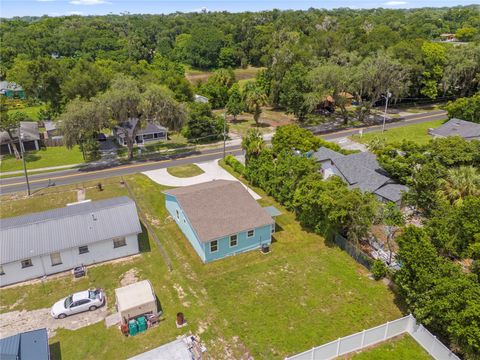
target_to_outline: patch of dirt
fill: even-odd
[[[16,302],[11,305],[10,304],[9,310],[12,310],[13,309],[22,303],[23,303],[23,302],[26,297],[26,293],[21,296],[21,297],[16,300]]]
[[[148,222],[154,226],[159,227],[161,225],[161,221],[157,218],[154,217],[147,213],[145,213],[145,216]]]
[[[131,268],[131,269],[124,273],[120,281],[120,283],[122,287],[125,286],[135,283],[138,281],[138,276],[137,278],[138,272],[139,271],[135,268]]]

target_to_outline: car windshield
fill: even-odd
[[[67,308],[72,304],[73,300],[72,295],[71,295],[67,297],[64,302],[64,307]]]

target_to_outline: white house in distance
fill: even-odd
[[[164,141],[168,139],[168,129],[155,123],[151,122],[147,122],[145,127],[137,130],[135,138],[135,144],[142,145],[148,142],[158,141],[162,140]],[[137,124],[138,120],[137,118],[129,118],[127,122],[123,123],[122,126],[116,126],[113,130],[113,135],[119,144],[123,146],[127,146],[126,137],[127,133],[130,138],[133,134],[133,130]]]
[[[0,219],[0,287],[68,270],[81,265],[89,265],[139,253],[138,234],[142,232],[134,201],[127,197],[118,197],[99,201],[90,201],[75,203],[62,208],[10,218]]]

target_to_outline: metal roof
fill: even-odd
[[[40,136],[38,128],[38,123],[34,122],[21,121],[20,124],[20,131],[23,136],[23,141],[39,140]],[[5,131],[0,132],[0,143],[2,144],[11,142],[8,133]],[[18,129],[12,129],[11,133],[14,141],[18,141]]]
[[[0,263],[3,264],[63,250],[117,237],[140,233],[141,229],[134,201],[127,197],[118,197],[105,200],[80,203],[62,208],[10,218],[0,219]]]
[[[198,237],[203,242],[207,242],[234,234],[274,223],[274,221],[267,211],[259,205],[243,186],[239,181],[218,180],[212,181],[165,191],[165,193],[176,197],[177,200]]]
[[[452,118],[441,126],[434,129],[430,130],[430,134],[444,137],[451,136],[460,136],[465,139],[476,139],[480,138],[480,124],[474,123],[472,122],[454,118]]]
[[[0,359],[5,360],[49,360],[50,356],[47,329],[41,329],[20,333],[6,338],[0,339]]]
[[[156,299],[154,291],[150,281],[144,280],[119,288],[115,289],[115,291],[117,310],[120,312],[126,311],[146,304],[155,303],[156,305]]]

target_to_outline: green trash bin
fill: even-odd
[[[138,327],[138,331],[141,332],[142,332],[146,331],[147,327],[147,322],[145,317],[144,316],[140,316],[142,317],[137,318]]]
[[[134,319],[132,320],[130,320],[128,324],[129,334],[131,336],[136,336],[134,335],[138,334],[138,325],[136,320]]]

